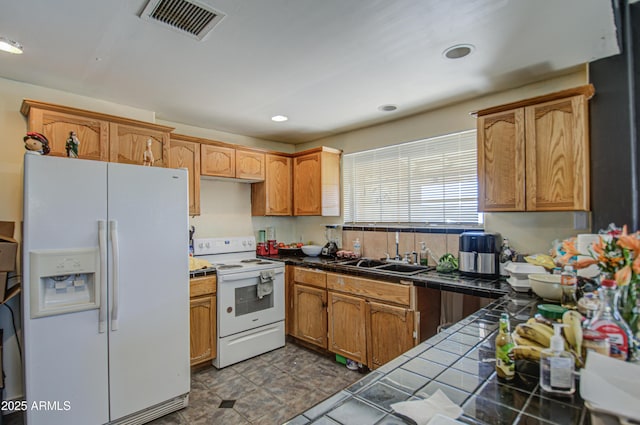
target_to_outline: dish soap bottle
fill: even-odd
[[[428,266],[428,251],[426,246],[426,242],[422,241],[420,243],[420,265],[424,266]]]
[[[354,255],[359,258],[360,256],[361,258],[361,244],[358,237],[354,242],[353,247],[353,249]]]
[[[548,393],[560,395],[572,395],[575,391],[574,365],[575,360],[571,353],[564,350],[564,340],[561,334],[561,329],[566,325],[559,323],[553,323],[554,327],[554,334],[551,338],[550,343],[550,348],[542,350],[540,357],[540,385],[543,391]]]

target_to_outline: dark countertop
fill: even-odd
[[[440,389],[454,402],[462,407],[464,414],[457,420],[469,424],[590,424],[588,413],[579,394],[579,383],[576,384],[576,393],[569,397],[560,397],[543,394],[539,386],[539,363],[520,359],[516,364],[516,378],[508,383],[499,381],[495,372],[495,341],[500,313],[509,312],[512,327],[532,316],[540,299],[527,295],[520,295],[512,292],[467,317],[367,375],[353,385],[323,401],[287,423],[289,425],[315,424],[372,425],[412,424],[393,414],[390,405],[397,402],[425,398]]]
[[[457,272],[449,273],[440,273],[432,270],[410,275],[351,266],[340,264],[349,260],[334,259],[323,257],[277,256],[260,257],[262,258],[284,262],[288,265],[293,265],[314,268],[319,268],[323,270],[349,274],[392,282],[405,283],[411,282],[415,286],[425,287],[487,298],[499,298],[512,292],[511,287],[503,280],[492,278],[491,279],[462,276]]]

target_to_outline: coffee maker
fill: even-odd
[[[327,242],[324,246],[321,251],[321,256],[331,257],[335,257],[339,249],[338,246],[338,225],[326,225],[325,235]]]

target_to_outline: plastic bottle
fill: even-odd
[[[508,239],[504,238],[502,243],[500,252],[499,257],[499,272],[500,276],[508,277],[509,273],[505,271],[506,264],[512,260],[513,251],[510,247]]]
[[[354,241],[353,248],[354,255],[357,257],[361,257],[361,244],[358,237],[356,240]]]
[[[421,241],[420,244],[420,253],[419,251],[420,259],[420,265],[424,266],[428,266],[428,252],[425,241]]]
[[[495,340],[496,352],[496,369],[498,377],[506,381],[510,381],[514,379],[515,375],[515,362],[513,357],[512,350],[515,345],[511,335],[509,317],[507,313],[502,313],[500,318],[499,327],[499,332]]]
[[[630,329],[626,322],[622,319],[617,307],[619,294],[615,280],[605,279],[601,281],[599,291],[600,301],[599,308],[589,323],[588,328],[605,334],[609,337],[610,347],[610,357],[617,358],[623,360],[628,360],[631,354],[630,343],[632,334]]]
[[[558,323],[554,323],[554,334],[551,338],[550,344],[550,348],[542,350],[540,357],[540,386],[544,392],[561,395],[572,395],[575,391],[574,367],[575,361],[571,353],[564,350],[564,340],[561,334],[561,328],[566,325]]]
[[[561,299],[561,306],[568,309],[577,309],[577,300],[576,296],[577,286],[577,276],[572,266],[567,265],[562,272],[560,281],[562,290]]]

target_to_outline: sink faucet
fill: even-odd
[[[400,260],[399,249],[399,232],[397,231],[396,230],[395,235],[396,253],[395,260]]]

